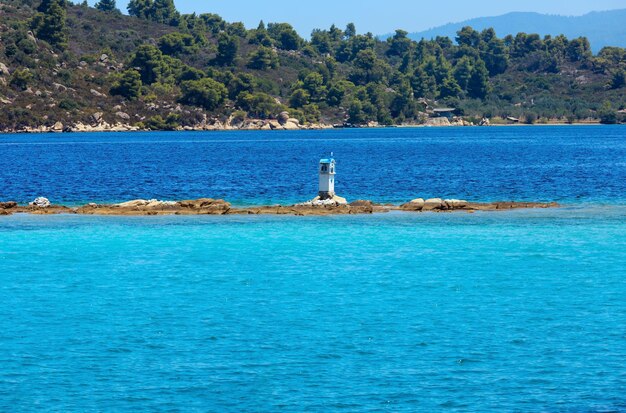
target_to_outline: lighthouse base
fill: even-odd
[[[319,200],[329,200],[333,199],[336,195],[334,192],[319,191],[318,196]]]
[[[334,206],[349,205],[346,199],[333,194],[331,197],[322,198],[319,196],[309,201],[300,204],[296,204],[296,206],[317,206],[321,207]]]

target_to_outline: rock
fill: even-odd
[[[90,93],[95,96],[98,97],[106,97],[106,95],[94,89],[90,89]]]
[[[296,130],[300,129],[300,126],[298,121],[297,120],[293,119],[289,119],[283,126],[284,129],[287,130]]]
[[[64,127],[63,123],[59,122],[56,122],[50,129],[51,132],[63,132],[64,128]]]
[[[436,118],[431,118],[426,121],[425,126],[433,126],[437,127],[446,126],[451,126],[451,124],[448,118],[444,117],[438,117]]]
[[[108,61],[109,60],[109,56],[106,54],[102,54],[99,59],[99,61],[104,63]]]
[[[115,115],[120,118],[124,120],[130,120],[130,115],[124,112],[118,111]]]
[[[0,103],[8,105],[12,103],[11,101],[2,97],[0,97]]]
[[[333,207],[349,205],[346,199],[335,195],[331,198],[327,199],[321,199],[319,196],[309,201],[294,205],[297,207]]]
[[[270,127],[272,130],[276,130],[283,129],[283,127],[278,120],[270,120],[268,123]]]
[[[374,203],[372,201],[368,200],[358,200],[350,203],[349,206],[354,207],[373,207],[374,205]]]
[[[425,201],[422,210],[425,211],[429,211],[434,210],[441,209],[444,204],[443,205],[443,200],[440,198],[433,198]]]
[[[480,121],[479,126],[490,126],[490,120],[487,118],[485,117]]]
[[[59,83],[53,83],[53,87],[54,87],[56,91],[64,92],[67,91],[67,87]]]
[[[31,206],[39,208],[47,208],[51,206],[50,202],[47,198],[43,197],[37,197],[33,202],[29,203],[29,206]]]
[[[3,216],[10,215],[10,212],[7,211],[3,209],[0,209],[0,216]]]
[[[17,207],[17,202],[11,201],[7,202],[0,202],[0,210],[12,209]]]
[[[402,210],[411,211],[421,211],[424,207],[425,203],[424,199],[420,198],[418,198],[400,206]]]
[[[147,205],[150,201],[141,199],[137,199],[137,200],[128,201],[123,203],[117,204],[113,205],[121,208],[132,208],[143,207]]]
[[[281,125],[283,125],[288,122],[289,118],[289,114],[287,111],[283,111],[278,115],[277,120]]]
[[[0,62],[0,76],[10,76],[10,74],[11,74],[9,69],[6,65],[6,64]]]
[[[94,122],[92,123],[99,124],[103,119],[103,113],[101,112],[95,112],[95,113],[91,115],[91,120]]]
[[[447,206],[450,209],[459,209],[467,207],[469,204],[469,202],[464,200],[452,199],[447,199],[443,201]]]
[[[37,40],[33,32],[32,31],[28,31],[27,35],[28,39],[37,44]]]

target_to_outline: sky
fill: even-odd
[[[348,22],[354,22],[359,33],[371,32],[376,35],[386,34],[398,29],[403,29],[413,33],[452,22],[458,22],[477,17],[495,16],[515,11],[526,11],[573,16],[595,11],[618,9],[626,8],[626,0],[532,0],[514,1],[492,0],[449,0],[445,1],[405,0],[281,0],[174,0],[178,10],[184,13],[200,13],[207,12],[219,14],[228,22],[241,21],[249,28],[256,27],[261,19],[267,22],[287,22],[293,25],[302,36],[308,37],[314,28],[327,28],[335,24],[343,29]],[[127,0],[117,0],[118,8],[126,10]]]

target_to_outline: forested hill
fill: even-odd
[[[371,35],[358,33],[354,25],[313,31],[310,40],[302,39],[288,23],[262,23],[251,29],[238,22],[228,23],[216,14],[180,15],[172,0],[131,0],[128,17],[118,12],[114,0],[101,0],[95,8],[73,4],[65,0],[1,0],[0,11],[0,130],[22,130],[39,126],[121,124],[148,129],[196,128],[211,125],[246,128],[251,119],[278,120],[283,126],[287,117],[295,118],[302,124],[421,124],[437,114],[435,108],[450,107],[458,117],[474,123],[485,116],[497,122],[508,117],[527,122],[603,120],[606,124],[621,121],[626,103],[626,50],[608,46],[594,56],[587,38],[544,37],[522,33],[500,39],[491,28],[479,32],[465,26],[453,39],[440,37],[430,41],[413,42],[403,30],[384,42]],[[279,122],[254,123],[270,128]]]
[[[556,35],[563,34],[572,38],[582,36],[587,37],[592,45],[592,50],[596,53],[606,46],[613,46],[626,47],[626,9],[593,12],[580,16],[566,16],[550,15],[527,12],[514,12],[499,16],[476,18],[457,23],[451,23],[424,31],[409,34],[410,38],[418,41],[423,38],[430,39],[440,36],[454,37],[457,31],[466,26],[470,26],[478,30],[493,28],[501,35],[514,34],[521,32],[537,33],[541,35]]]

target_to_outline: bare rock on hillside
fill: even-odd
[[[8,76],[10,75],[10,71],[6,64],[0,62],[0,76]]]

